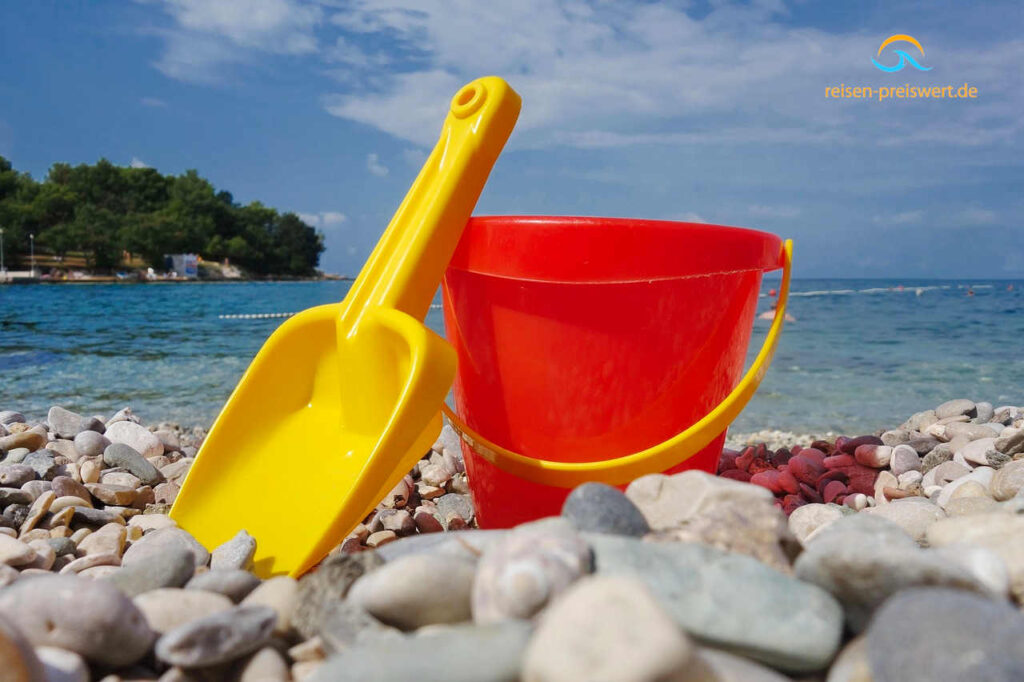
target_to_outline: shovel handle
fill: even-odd
[[[479,455],[505,471],[532,482],[550,486],[571,488],[588,481],[594,481],[618,485],[625,484],[643,475],[667,470],[693,456],[726,430],[754,395],[769,367],[785,321],[792,265],[792,241],[787,239],[780,254],[783,270],[776,313],[760,351],[749,369],[731,393],[706,416],[676,436],[642,451],[614,459],[586,462],[565,462],[537,459],[513,452],[495,444],[471,429],[446,405],[442,404],[442,410],[460,437]]]
[[[503,79],[492,76],[475,80],[462,87],[453,98],[438,141],[347,296],[339,324],[344,336],[355,329],[365,310],[373,307],[396,308],[420,321],[424,319],[463,230],[482,191],[491,169],[513,129],[521,107],[521,98]]]

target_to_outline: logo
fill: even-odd
[[[898,72],[904,69],[908,64],[921,71],[930,71],[932,67],[925,67],[918,63],[912,55],[903,50],[895,49],[895,54],[899,55],[899,62],[893,66],[887,66],[880,63],[874,58],[870,59],[879,70],[890,73]],[[904,34],[895,34],[884,40],[878,49],[877,56],[881,56],[883,49],[890,44],[896,42],[906,42],[911,44],[917,48],[923,58],[924,51],[920,43],[912,36]]]

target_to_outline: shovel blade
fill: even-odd
[[[429,448],[440,427],[437,406],[443,401],[454,375],[455,357],[450,346],[420,322],[394,309],[368,310],[354,332],[340,339],[338,321],[345,303],[314,307],[286,321],[268,339],[223,409],[194,462],[171,511],[171,516],[208,548],[215,548],[244,528],[258,540],[253,571],[262,577],[286,573],[297,577],[320,560],[346,536]]]

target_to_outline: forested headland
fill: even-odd
[[[152,168],[119,167],[102,158],[94,165],[55,163],[41,182],[15,170],[7,159],[0,155],[0,217],[7,268],[29,265],[30,235],[34,235],[36,254],[50,253],[60,260],[68,254],[80,254],[89,269],[108,273],[140,260],[157,270],[163,269],[166,254],[194,253],[209,261],[227,261],[254,277],[313,276],[324,248],[322,235],[291,212],[281,213],[256,201],[241,206],[228,191],[218,190],[193,169],[176,176],[164,175]]]

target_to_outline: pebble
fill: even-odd
[[[578,530],[641,537],[650,531],[650,527],[640,510],[618,489],[602,483],[592,482],[580,485],[573,490],[566,499],[561,512],[562,516],[570,520]]]
[[[1011,591],[1016,599],[1021,600],[1024,596],[1024,517],[999,511],[994,513],[984,513],[945,519],[930,526],[926,534],[926,540],[931,547],[940,547],[963,544],[990,549],[1003,560],[1009,572],[1011,583]]]
[[[978,680],[1007,682],[1024,679],[1024,615],[1006,603],[956,590],[933,588],[919,588],[898,593],[882,607],[867,633],[868,660],[875,680],[928,680],[932,682],[960,682],[966,680]]]
[[[38,478],[46,480],[50,480],[57,475],[60,468],[52,454],[47,450],[38,450],[31,453],[24,458],[23,464],[31,468]]]
[[[865,444],[857,447],[855,454],[855,458],[857,462],[865,466],[876,468],[882,468],[889,465],[894,449],[892,446],[872,444]]]
[[[978,467],[968,474],[961,476],[950,482],[945,484],[941,492],[937,498],[936,503],[941,507],[945,507],[952,497],[953,494],[962,486],[971,482],[979,483],[987,492],[996,471],[989,467]]]
[[[128,522],[129,527],[136,527],[141,529],[143,533],[147,533],[151,531],[177,527],[177,523],[167,515],[163,514],[145,514],[132,517]]]
[[[410,535],[416,532],[416,525],[411,514],[407,511],[403,509],[398,510],[394,509],[383,509],[378,512],[378,516],[385,531],[391,531],[400,536],[405,536]]]
[[[388,530],[380,530],[369,535],[366,541],[366,545],[371,548],[376,548],[397,540],[398,536],[395,532]]]
[[[417,554],[391,561],[381,567],[358,578],[352,585],[348,593],[349,600],[386,624],[408,631],[427,625],[439,623],[456,623],[471,619],[470,598],[475,570],[474,564],[457,557],[435,554]]]
[[[27,505],[31,505],[34,500],[34,496],[28,491],[18,488],[0,487],[0,507],[5,507],[12,504]]]
[[[122,467],[140,480],[144,485],[156,486],[164,480],[163,475],[138,451],[129,445],[112,438],[114,442],[103,451],[103,462],[110,467]],[[128,422],[120,422],[117,424],[131,424]],[[129,485],[125,487],[136,487]]]
[[[812,503],[802,506],[796,509],[788,518],[788,528],[800,543],[806,542],[815,532],[824,527],[850,513],[849,509],[833,504]]]
[[[204,590],[218,593],[227,597],[236,604],[240,602],[250,593],[260,585],[261,581],[250,572],[237,569],[221,569],[200,573],[191,578],[185,585],[186,589]],[[191,553],[188,553],[190,561],[189,566],[189,576],[194,570],[194,565],[191,561]]]
[[[36,558],[30,563],[25,565],[24,568],[33,568],[48,571],[53,567],[56,559],[56,553],[46,540],[40,539],[28,542],[29,546],[36,552]]]
[[[119,514],[110,510],[102,510],[96,509],[86,506],[77,506],[70,508],[73,509],[74,520],[83,522],[92,526],[100,526],[110,523],[126,524],[124,518]]]
[[[856,634],[864,630],[876,610],[887,598],[906,588],[923,585],[939,585],[985,593],[986,588],[972,573],[928,550],[920,549],[908,537],[906,542],[892,543],[872,534],[865,523],[852,524],[844,519],[810,542],[794,564],[797,577],[827,590],[842,604],[848,628]],[[874,520],[878,517],[865,517]]]
[[[124,506],[132,504],[136,497],[136,493],[135,489],[119,485],[90,483],[85,485],[87,489],[95,499],[106,505]]]
[[[104,567],[102,566],[118,567],[121,563],[121,559],[119,555],[112,553],[99,553],[95,554],[91,554],[75,559],[60,569],[60,574],[76,574],[95,567]],[[102,571],[104,575],[109,571]]]
[[[162,551],[135,560],[127,565],[123,565],[106,579],[127,596],[132,597],[161,588],[176,588],[185,585],[192,577],[195,570],[195,564],[192,552],[182,547],[169,546]]]
[[[378,552],[364,552],[356,554],[335,554],[330,556],[321,563],[316,571],[308,573],[299,580],[298,603],[292,617],[294,627],[305,637],[315,636],[319,630],[324,608],[329,604],[339,602],[345,598],[352,584],[366,573],[382,566],[384,561]]]
[[[288,664],[279,652],[271,646],[265,646],[246,658],[238,662],[236,669],[232,678],[234,682],[287,682],[291,679]]]
[[[1015,455],[1024,452],[1024,428],[1004,430],[1003,434],[998,437],[994,443],[994,447],[1001,453],[1008,455]]]
[[[973,465],[980,465],[985,466],[990,464],[989,457],[989,453],[996,454],[995,443],[995,437],[987,437],[972,441],[959,450],[958,454],[960,454],[965,460]]]
[[[6,410],[4,411],[0,411],[0,425],[7,426],[17,423],[25,423],[26,420],[23,414],[15,411]]]
[[[425,680],[425,665],[431,665],[430,671],[434,679],[449,682],[518,682],[521,678],[521,662],[532,631],[530,624],[523,621],[506,621],[484,626],[461,625],[432,628],[430,632],[397,640],[389,638],[372,640],[352,647],[328,659],[308,678],[310,682],[365,682],[369,680]],[[443,652],[443,663],[438,662],[439,652]]]
[[[145,617],[151,629],[158,634],[163,634],[192,621],[217,613],[230,610],[235,607],[231,600],[220,594],[198,590],[186,590],[179,588],[161,588],[148,591],[135,597],[133,601]]]
[[[146,654],[152,644],[154,636],[141,613],[130,600],[104,581],[64,575],[48,575],[17,582],[0,591],[0,612],[15,620],[33,645],[58,647],[76,652],[92,662],[114,666],[125,666],[136,662]]]
[[[972,417],[977,415],[977,408],[975,403],[970,400],[961,398],[948,401],[943,403],[935,408],[934,412],[937,419],[941,419],[960,416],[964,415]]]
[[[168,547],[176,547],[186,549],[192,553],[196,567],[207,566],[211,555],[198,541],[185,531],[179,528],[164,528],[147,533],[124,553],[123,563],[127,566],[145,557],[161,553]]]
[[[509,534],[489,548],[481,556],[472,587],[472,618],[479,625],[511,618],[529,618],[537,612],[580,577],[590,572],[592,562],[590,548],[568,520],[560,517],[553,517],[515,527]]]
[[[114,444],[124,444],[143,457],[151,457],[163,454],[164,448],[158,437],[147,429],[130,421],[118,421],[107,426],[105,436]],[[106,460],[106,450],[104,456]]]
[[[891,473],[898,477],[910,471],[920,471],[922,467],[922,463],[921,458],[914,449],[906,445],[898,445],[892,449],[892,453],[890,457],[889,466]]]
[[[72,651],[55,647],[41,646],[34,649],[44,669],[46,682],[89,682],[90,678],[89,669],[85,660],[78,654]]]
[[[524,655],[522,678],[527,682],[569,682],[604,679],[625,682],[656,682],[679,677],[693,655],[693,645],[642,582],[630,577],[595,577],[580,579],[550,606],[543,614]]]
[[[0,486],[14,488],[19,488],[30,481],[35,480],[36,476],[35,471],[29,466],[22,464],[10,464],[4,463],[0,465]]]
[[[59,406],[52,406],[49,410],[47,416],[47,422],[50,428],[50,431],[59,437],[68,439],[73,438],[79,433],[93,425],[91,419],[84,418],[83,416]]]
[[[240,530],[233,538],[215,549],[211,554],[210,567],[215,570],[226,569],[239,569],[246,570],[251,567],[256,548],[256,540],[246,530]]]
[[[102,434],[92,430],[86,430],[79,433],[73,437],[73,443],[75,448],[82,457],[87,457],[100,456],[111,441]]]
[[[99,482],[106,485],[117,485],[129,488],[136,488],[142,485],[142,481],[135,475],[123,469],[117,468],[107,470],[102,472]]]
[[[343,601],[337,600],[322,605],[322,609],[314,635],[322,641],[326,649],[331,652],[341,652],[358,644],[373,640],[388,638],[395,639],[404,639],[402,631],[386,625],[369,614],[362,608],[347,600]],[[441,626],[432,625],[423,630]]]
[[[468,495],[451,493],[440,497],[435,500],[439,511],[443,519],[447,522],[454,514],[468,523],[474,519],[475,515],[475,509],[471,497]]]
[[[1024,485],[1024,460],[1015,460],[1007,463],[996,472],[992,479],[990,486],[990,491],[993,498],[998,501],[1008,500],[1016,496]]]
[[[920,543],[924,540],[927,529],[930,525],[946,517],[946,513],[941,508],[924,498],[917,497],[894,500],[887,504],[863,510],[865,514],[891,522],[903,529],[911,538]]]
[[[4,564],[10,566],[23,566],[30,563],[35,560],[36,556],[35,550],[27,544],[6,535],[0,535],[0,564]]]
[[[843,621],[842,610],[834,598],[821,588],[778,572],[749,557],[695,544],[672,544],[648,543],[634,538],[586,533],[586,539],[594,550],[597,575],[632,575],[642,581],[681,627],[691,635],[714,646],[719,646],[777,668],[794,672],[819,671],[830,662],[839,647]]]
[[[30,452],[37,450],[45,446],[47,439],[45,433],[29,430],[10,434],[6,436],[0,437],[0,452],[9,452],[16,449],[22,448],[26,449]]]
[[[272,608],[277,616],[274,634],[284,637],[290,637],[294,632],[292,618],[298,603],[298,582],[290,576],[275,576],[263,582],[245,597],[240,604],[244,607],[253,606],[264,606]]]
[[[71,496],[80,498],[85,500],[89,499],[90,494],[87,488],[70,477],[66,476],[56,476],[51,483],[51,489],[57,497]]]
[[[6,682],[49,682],[45,674],[44,667],[28,639],[9,617],[0,612],[0,677]]]
[[[64,537],[54,537],[46,541],[54,551],[57,556],[74,555],[77,548],[75,543],[70,538]]]
[[[272,634],[276,619],[275,610],[264,606],[239,607],[216,613],[191,621],[164,634],[157,640],[155,651],[157,658],[166,663],[186,668],[206,667],[231,661],[262,648]]]
[[[435,512],[425,507],[421,506],[416,509],[412,517],[417,529],[421,533],[434,533],[444,531],[444,526]]]
[[[87,555],[96,554],[113,554],[120,557],[123,553],[126,540],[126,529],[124,525],[112,523],[103,526],[82,540],[78,545],[79,551]]]

